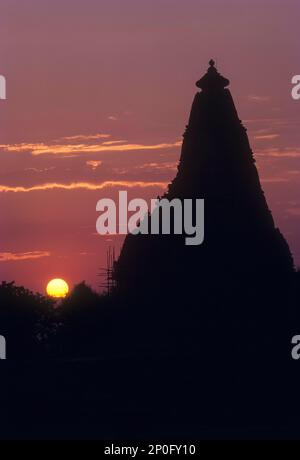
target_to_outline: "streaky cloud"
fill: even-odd
[[[28,187],[20,186],[12,186],[0,185],[0,192],[6,193],[10,192],[17,193],[25,193],[37,191],[43,191],[59,189],[64,190],[91,190],[89,191],[101,190],[107,188],[121,187],[130,188],[147,188],[149,187],[164,188],[167,186],[167,182],[156,182],[134,181],[105,181],[98,184],[86,182],[75,182],[67,184],[61,183],[47,183]]]
[[[178,141],[170,143],[148,144],[143,144],[125,143],[120,144],[115,141],[113,143],[91,144],[84,143],[76,144],[52,144],[38,143],[34,144],[30,143],[10,144],[4,144],[0,145],[3,150],[8,152],[21,153],[26,152],[35,156],[48,154],[53,155],[64,155],[64,156],[76,154],[100,153],[111,152],[143,151],[148,150],[159,150],[168,149],[181,146],[182,142]]]
[[[15,261],[26,260],[33,259],[37,259],[45,257],[48,257],[52,254],[48,251],[32,251],[28,252],[22,252],[18,253],[10,252],[0,252],[0,262]]]

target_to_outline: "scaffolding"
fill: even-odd
[[[106,267],[100,267],[98,274],[98,275],[102,280],[100,284],[99,283],[99,287],[101,290],[104,288],[106,294],[109,296],[111,295],[113,291],[115,286],[114,271],[114,267],[116,259],[115,256],[115,248],[113,247],[109,247],[106,254]]]

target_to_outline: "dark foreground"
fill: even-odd
[[[299,379],[298,362],[292,362],[284,377],[280,366],[276,372],[273,367],[249,372],[249,366],[241,364],[235,375],[229,372],[228,361],[217,356],[209,374],[209,365],[203,356],[164,356],[158,358],[144,357],[97,359],[63,362],[0,362],[1,374],[1,427],[0,438],[5,439],[148,439],[162,440],[173,439],[184,440],[223,439],[300,439],[300,423],[298,416],[297,383]]]

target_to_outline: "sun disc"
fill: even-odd
[[[68,284],[63,279],[57,278],[53,279],[47,284],[46,291],[49,296],[56,298],[62,298],[66,296],[68,294],[69,290]]]

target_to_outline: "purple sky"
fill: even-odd
[[[196,90],[195,81],[206,71],[210,57],[215,58],[219,71],[231,81],[230,88],[241,119],[247,128],[265,192],[274,217],[290,244],[296,263],[300,265],[300,136],[299,123],[300,103],[291,98],[291,77],[300,73],[299,36],[300,0],[64,0],[2,0],[0,8],[0,73],[7,78],[7,101],[0,101],[0,202],[1,210],[0,277],[42,291],[49,279],[59,276],[67,280],[71,285],[84,279],[95,287],[100,281],[96,275],[99,267],[105,264],[106,250],[109,245],[119,248],[122,238],[95,235],[96,203],[102,197],[116,197],[118,190],[129,189],[132,197],[156,197],[162,190],[163,184],[173,177],[180,150],[179,142],[187,122],[192,100]]]

